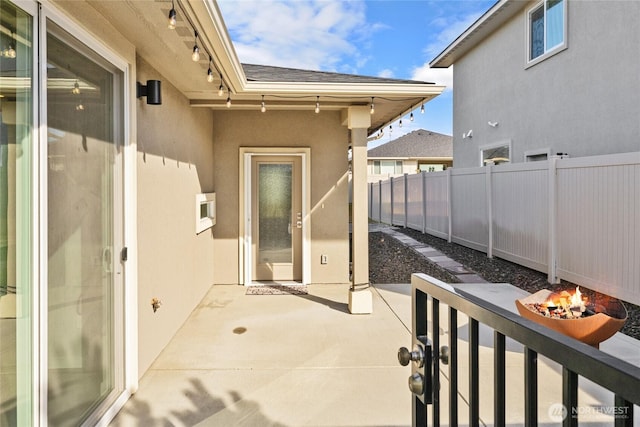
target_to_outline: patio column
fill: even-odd
[[[351,287],[349,291],[349,311],[353,314],[369,314],[373,312],[372,301],[372,294],[369,288],[368,243],[368,202],[367,179],[367,133],[371,120],[369,107],[350,107],[347,112],[347,124],[351,134],[352,160],[351,159],[352,205],[352,272]]]

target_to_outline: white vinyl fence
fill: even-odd
[[[553,158],[547,161],[491,166],[407,175],[369,184],[369,215],[372,220],[417,230],[508,260],[548,274],[550,283],[564,279],[636,304],[640,306],[640,152],[613,155],[576,158]]]

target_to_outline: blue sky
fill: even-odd
[[[346,1],[326,0],[219,0],[220,9],[241,62],[267,65],[435,82],[449,87],[443,94],[425,105],[425,115],[415,114],[416,121],[403,120],[403,128],[393,125],[393,133],[385,132],[385,136],[375,145],[387,142],[413,130],[421,128],[452,135],[452,70],[429,69],[428,63],[480,16],[494,4],[496,0],[439,0],[429,1],[407,0]]]

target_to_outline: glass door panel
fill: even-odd
[[[262,163],[258,165],[259,194],[258,207],[258,226],[260,238],[258,245],[258,260],[259,264],[274,263],[292,263],[292,245],[292,164]]]
[[[114,212],[121,212],[117,205],[118,195],[114,181],[118,181],[118,144],[121,132],[118,128],[122,107],[117,100],[122,87],[122,73],[52,23],[48,21],[47,44],[48,202],[48,419],[50,425],[79,425],[117,388],[116,368],[115,317],[121,308],[116,289],[120,286],[119,262],[114,259],[114,248],[119,247],[120,222],[115,219]]]
[[[301,188],[301,158],[294,156],[253,156],[252,161],[252,217],[254,218],[252,230],[253,256],[253,266],[252,281],[298,281],[302,280],[301,249],[302,245]]]
[[[31,410],[33,352],[31,342],[33,334],[31,310],[32,284],[30,270],[32,264],[30,254],[32,250],[30,229],[31,219],[31,167],[33,132],[33,93],[32,89],[33,73],[33,17],[9,2],[1,1],[0,6],[0,426],[32,425]]]

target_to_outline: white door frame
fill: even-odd
[[[47,299],[48,243],[47,234],[47,166],[46,55],[47,19],[51,20],[114,66],[123,72],[122,126],[123,130],[119,163],[116,171],[118,175],[114,184],[115,196],[122,213],[114,221],[123,221],[118,227],[122,232],[120,245],[112,249],[115,264],[120,260],[120,249],[125,245],[128,249],[128,261],[120,264],[123,307],[114,320],[116,353],[115,386],[120,392],[96,407],[94,413],[85,420],[85,425],[107,425],[136,389],[138,385],[137,286],[137,262],[135,254],[137,250],[136,209],[136,147],[131,140],[134,109],[132,107],[132,88],[135,81],[132,71],[132,65],[123,57],[89,33],[49,2],[40,3],[41,11],[33,25],[39,29],[40,36],[38,40],[40,55],[39,83],[36,91],[40,106],[38,113],[40,122],[35,129],[39,129],[39,176],[37,181],[38,203],[38,246],[39,294],[37,300],[39,338],[37,339],[38,357],[37,376],[33,378],[34,382],[46,382],[47,370],[47,330],[48,326]],[[35,414],[37,424],[46,426],[47,414],[47,388],[34,387],[37,391]]]
[[[310,185],[310,148],[299,147],[240,147],[239,162],[240,167],[239,174],[240,203],[239,216],[239,283],[248,286],[252,285],[252,272],[253,264],[251,247],[252,243],[251,228],[251,174],[252,170],[251,163],[253,156],[278,156],[301,157],[302,165],[302,284],[311,284],[311,254]]]

